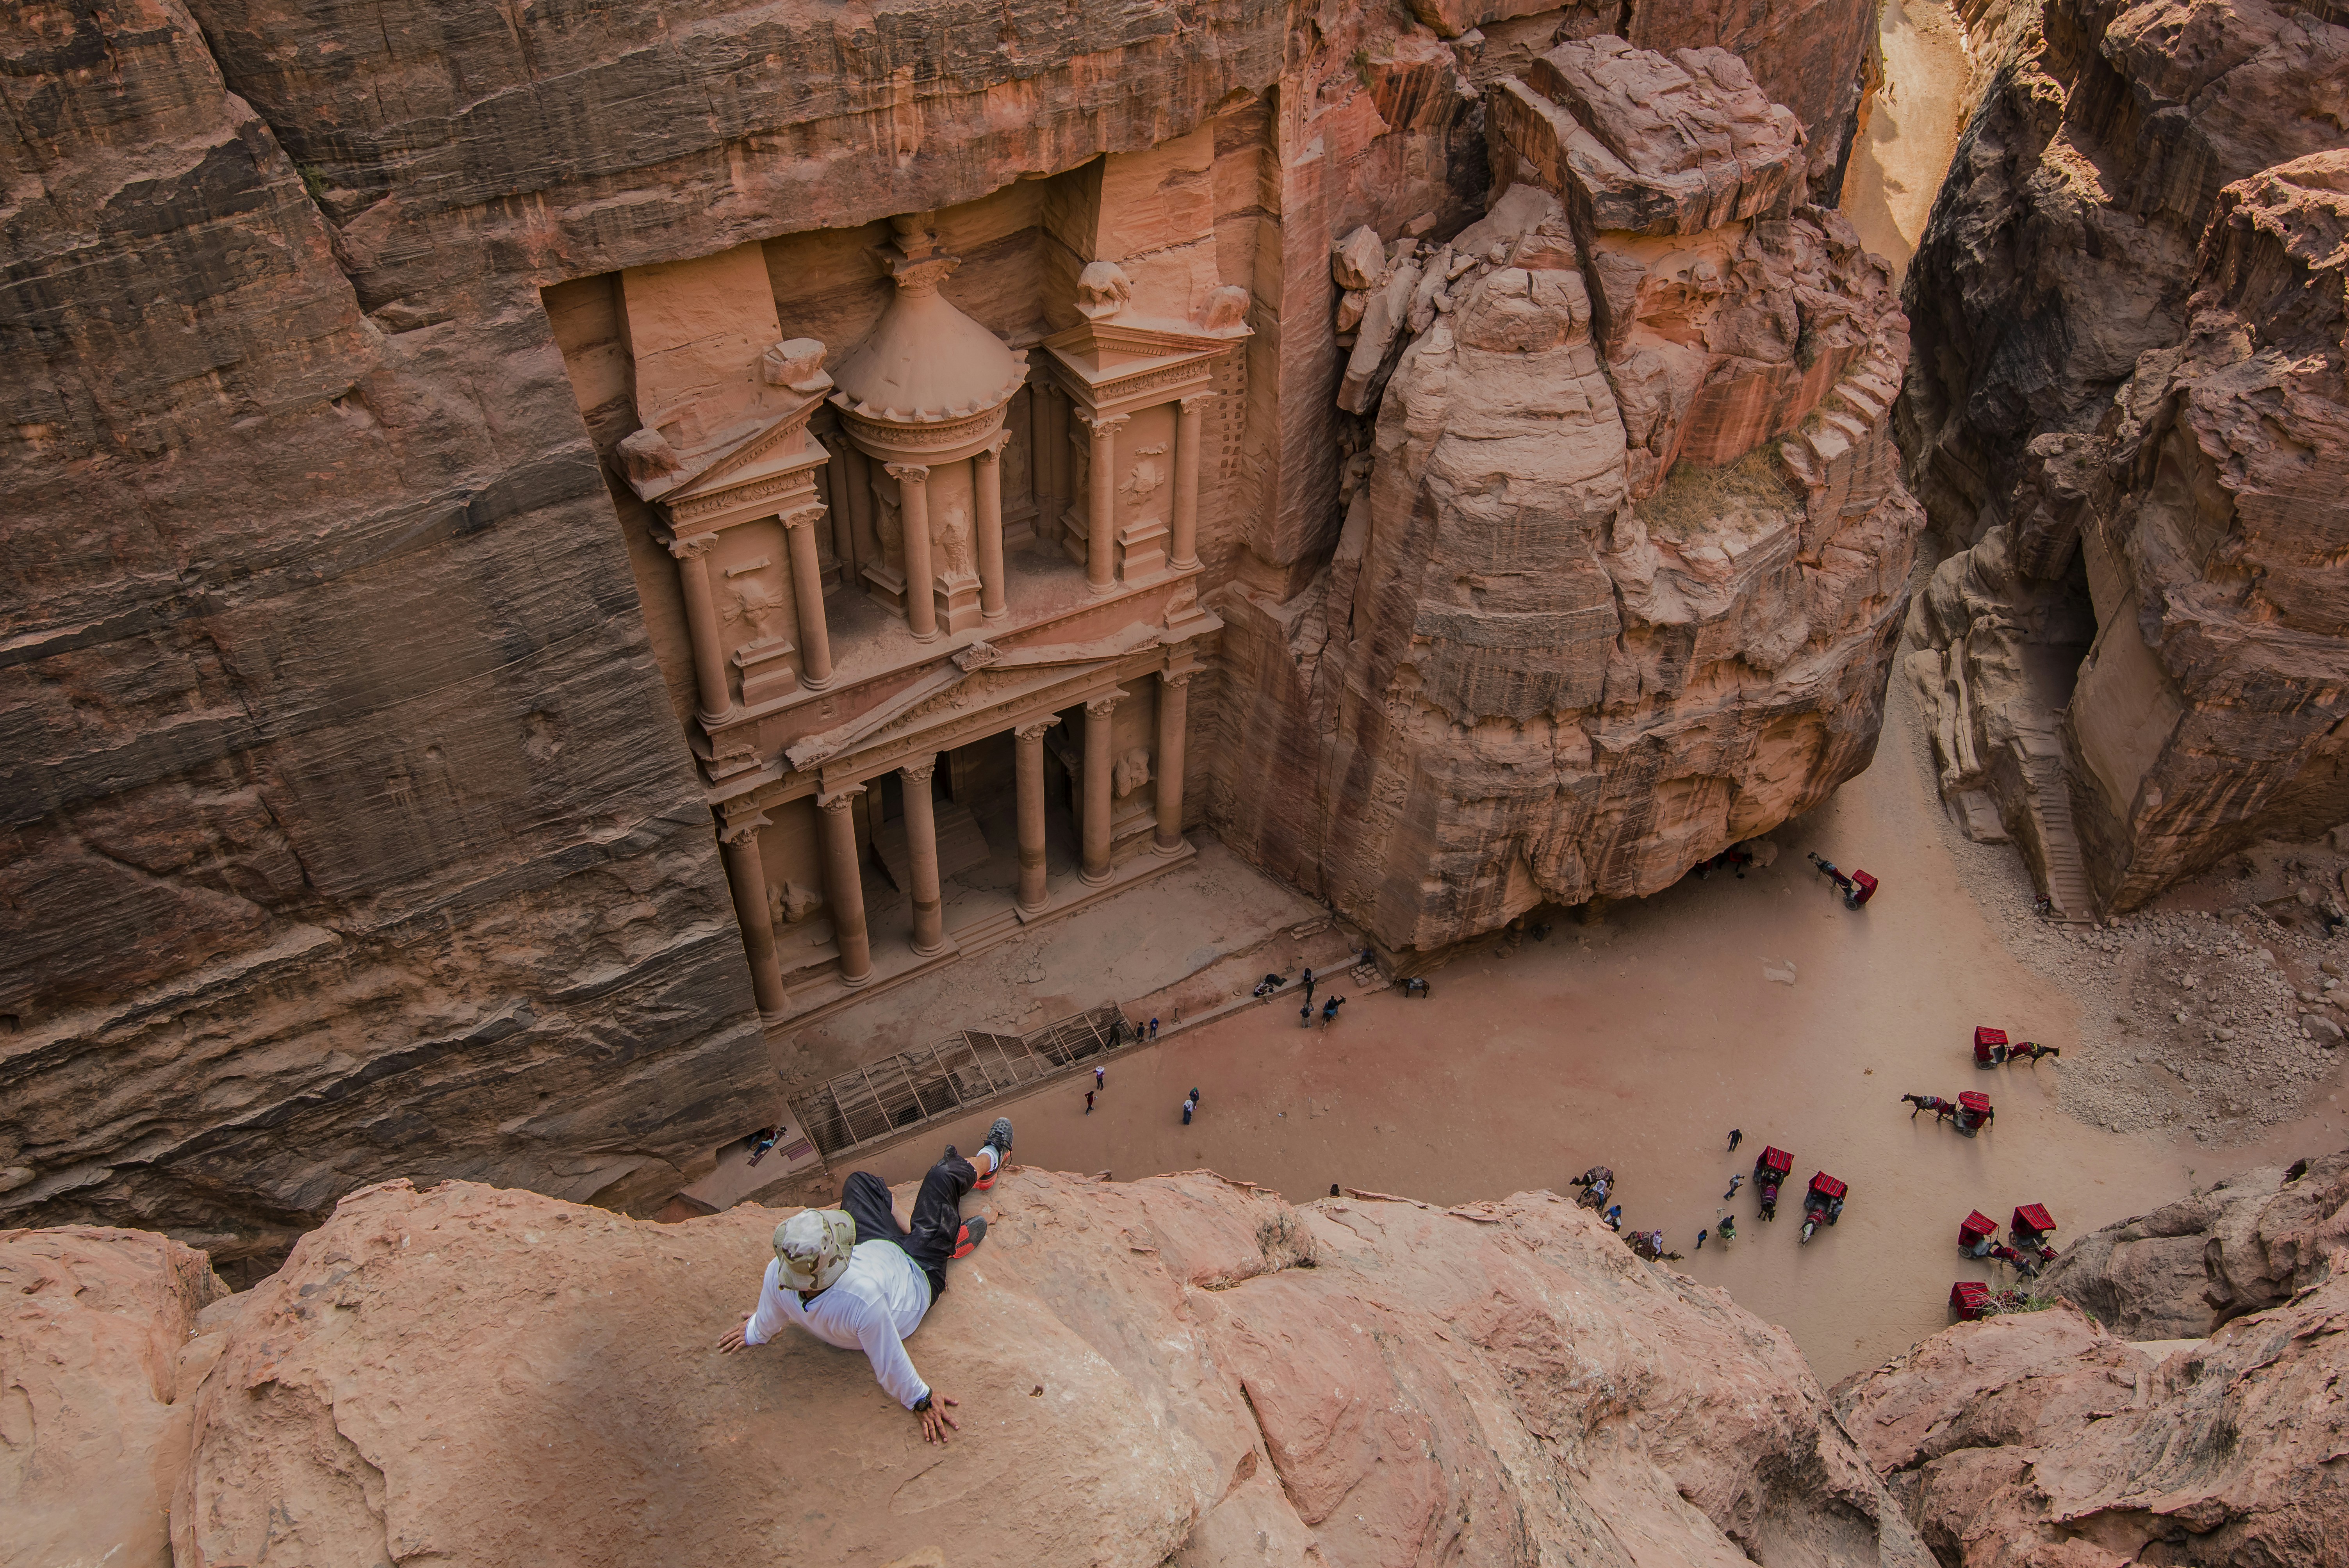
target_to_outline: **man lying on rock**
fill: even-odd
[[[997,1118],[975,1162],[964,1160],[951,1144],[926,1175],[914,1202],[910,1233],[899,1227],[889,1186],[869,1171],[854,1172],[843,1182],[841,1209],[802,1211],[777,1227],[756,1310],[717,1343],[727,1355],[767,1343],[790,1321],[835,1347],[863,1349],[883,1387],[920,1418],[926,1440],[943,1443],[958,1425],[947,1412],[957,1401],[931,1388],[916,1373],[903,1346],[947,1284],[945,1263],[968,1255],[985,1236],[984,1218],[961,1219],[958,1203],[967,1191],[991,1188],[1012,1147],[1011,1121]]]

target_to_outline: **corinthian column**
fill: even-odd
[[[1184,572],[1196,567],[1196,531],[1203,413],[1213,394],[1202,393],[1180,398],[1175,452],[1172,532],[1172,569]]]
[[[874,976],[854,820],[849,810],[864,786],[857,785],[818,797],[819,819],[826,861],[826,900],[840,954],[843,983],[851,987],[862,986]]]
[[[1178,853],[1184,844],[1182,830],[1183,820],[1188,684],[1194,672],[1162,674],[1157,712],[1156,813],[1155,848],[1160,854]]]
[[[678,562],[696,676],[699,717],[706,726],[722,722],[733,708],[726,674],[719,619],[708,574],[707,552],[718,542],[716,533],[672,538],[666,546]]]
[[[977,550],[982,619],[999,622],[1008,617],[1002,534],[1001,475],[1000,455],[1010,435],[1002,431],[975,456],[977,529]]]
[[[929,468],[921,465],[890,464],[886,471],[899,482],[905,576],[905,603],[909,625],[917,640],[927,642],[937,636],[926,492]]]
[[[1016,786],[1019,865],[1018,907],[1030,913],[1041,910],[1047,903],[1046,810],[1043,773],[1042,738],[1047,729],[1059,723],[1058,717],[1049,717],[1019,727],[1015,731]]]
[[[788,993],[782,983],[768,903],[767,885],[758,845],[758,830],[771,820],[761,814],[744,820],[730,820],[721,835],[723,861],[750,967],[755,1000],[763,1024],[780,1023],[789,1011]]]
[[[827,510],[819,502],[781,518],[789,543],[791,572],[797,612],[802,685],[810,690],[821,690],[831,685],[833,673],[817,543],[812,525]]]
[[[1087,701],[1082,771],[1082,879],[1096,885],[1109,881],[1112,832],[1112,715],[1123,694],[1112,694]]]
[[[901,769],[904,790],[904,811],[912,882],[913,950],[919,956],[929,956],[944,949],[941,879],[931,782],[936,759],[934,754]]]
[[[1066,399],[1061,388],[1048,380],[1039,384],[1035,416],[1031,426],[1030,470],[1037,495],[1038,515],[1037,535],[1045,544],[1057,548],[1061,535],[1061,521],[1066,490],[1063,475],[1067,460]]]
[[[1096,595],[1113,593],[1112,559],[1115,533],[1116,474],[1115,469],[1115,433],[1128,422],[1125,415],[1099,418],[1080,415],[1091,436],[1086,570],[1089,589]]]

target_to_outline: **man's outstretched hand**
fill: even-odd
[[[948,1441],[948,1430],[958,1430],[958,1425],[947,1411],[959,1403],[954,1398],[933,1390],[930,1408],[919,1413],[926,1440],[943,1444]]]
[[[735,1326],[719,1339],[716,1346],[724,1354],[734,1354],[750,1347],[746,1342],[745,1336],[749,1321],[747,1317],[743,1322]]]

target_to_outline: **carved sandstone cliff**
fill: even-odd
[[[1599,1565],[1862,1563],[1923,1568],[1928,1562],[1785,1335],[1667,1269],[1638,1262],[1594,1217],[1546,1192],[1445,1211],[1395,1199],[1330,1200],[1300,1209],[1204,1173],[1112,1184],[1014,1170],[992,1196],[991,1232],[908,1344],[924,1377],[961,1401],[962,1434],[944,1449],[924,1446],[911,1419],[875,1387],[864,1358],[797,1334],[740,1357],[720,1357],[712,1342],[749,1307],[779,1212],[751,1206],[669,1227],[481,1186],[386,1184],[352,1194],[275,1276],[207,1316],[225,1336],[193,1403],[193,1453],[173,1464],[172,1543],[180,1568],[280,1561],[633,1563],[646,1553],[701,1564],[940,1561],[954,1564],[1399,1564],[1559,1559]]]
[[[2349,222],[2349,26],[2264,0],[2158,0],[2124,10],[2061,1],[2045,6],[2044,35],[2004,19],[2005,60],[1971,123],[1909,279],[1919,354],[1902,412],[1911,481],[1946,540],[1971,549],[1943,564],[1927,600],[1927,650],[1911,667],[1940,712],[1937,738],[1945,792],[1975,798],[1970,823],[2020,837],[2061,903],[2064,861],[2078,854],[2086,901],[2126,909],[2258,837],[2313,837],[2349,815],[2338,732],[2349,687],[2349,620],[2330,501],[2349,480],[2349,394],[2343,390]]]
[[[1717,50],[1660,56],[1605,37],[1559,46],[1485,94],[1497,162],[1516,167],[1518,181],[1477,227],[1389,269],[1401,310],[1373,293],[1347,387],[1364,379],[1374,329],[1412,336],[1387,384],[1334,561],[1314,590],[1283,603],[1243,592],[1225,606],[1231,682],[1255,687],[1253,709],[1227,697],[1235,752],[1295,787],[1228,799],[1228,827],[1278,869],[1307,876],[1392,948],[1432,948],[1490,929],[1534,904],[1655,892],[1701,860],[1814,805],[1870,758],[1920,514],[1899,486],[1887,416],[1906,357],[1905,327],[1883,263],[1864,254],[1839,214],[1802,202],[1806,165],[1794,117],[1764,100],[1738,60]]]

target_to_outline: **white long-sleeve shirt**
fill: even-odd
[[[787,1322],[792,1323],[836,1347],[863,1349],[881,1386],[908,1410],[931,1391],[914,1368],[902,1342],[917,1328],[932,1301],[929,1280],[900,1246],[877,1239],[854,1247],[848,1267],[833,1284],[804,1305],[797,1293],[779,1288],[779,1262],[769,1261],[756,1309],[744,1331],[746,1345],[767,1344]]]

